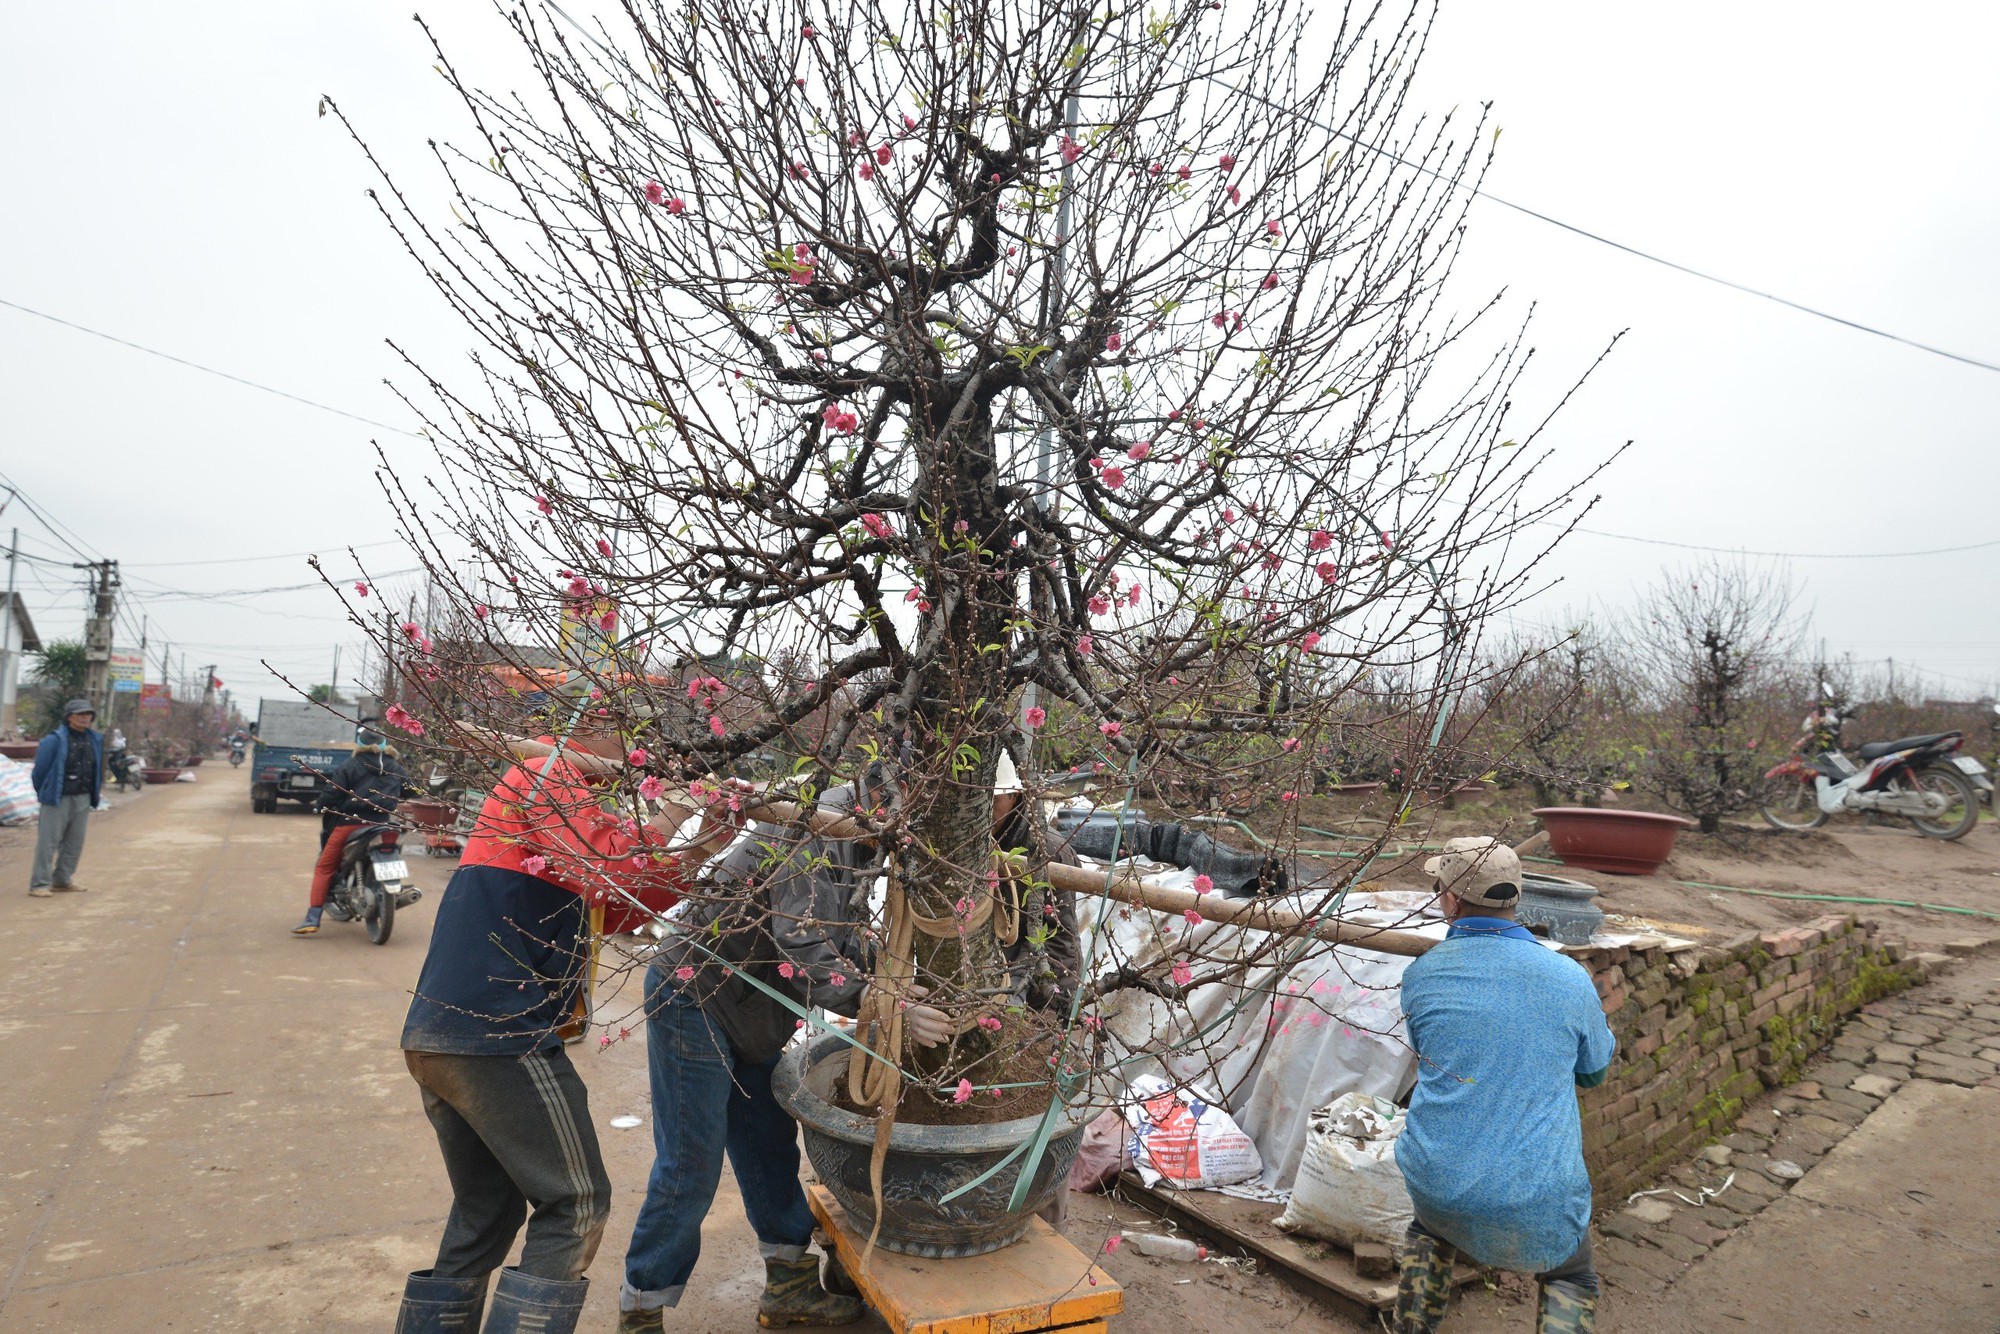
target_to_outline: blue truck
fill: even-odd
[[[330,785],[329,776],[354,753],[357,713],[351,704],[330,709],[316,703],[295,700],[260,700],[254,748],[251,757],[251,794],[254,813],[275,813],[281,800],[299,801],[311,810]]]

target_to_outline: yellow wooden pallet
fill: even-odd
[[[866,1302],[898,1334],[1108,1334],[1108,1318],[1122,1311],[1123,1296],[1120,1284],[1040,1218],[1031,1219],[1023,1240],[991,1254],[959,1259],[927,1259],[876,1248],[865,1269],[860,1262],[868,1240],[824,1187],[808,1185],[809,1205],[834,1244],[836,1255]]]

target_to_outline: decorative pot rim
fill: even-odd
[[[1581,817],[1582,821],[1606,823],[1627,821],[1642,824],[1692,828],[1696,823],[1681,816],[1651,812],[1591,807],[1549,807],[1534,809],[1531,813],[1547,822],[1547,817],[1554,816],[1558,818]]]
[[[877,1136],[875,1119],[857,1115],[824,1099],[806,1083],[805,1073],[851,1045],[839,1034],[825,1034],[805,1044],[788,1046],[771,1075],[775,1100],[797,1119],[819,1132],[851,1143],[872,1147]],[[891,1152],[953,1157],[1010,1151],[1036,1133],[1044,1113],[1005,1121],[964,1125],[922,1125],[900,1121],[891,1129]],[[1085,1104],[1070,1104],[1057,1133],[1085,1125],[1097,1112]]]

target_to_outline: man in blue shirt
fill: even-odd
[[[1452,924],[1446,939],[1408,966],[1400,997],[1418,1064],[1418,1080],[1396,1151],[1416,1213],[1400,1256],[1402,1271],[1394,1328],[1397,1334],[1430,1334],[1443,1318],[1458,1252],[1483,1265],[1538,1275],[1543,1334],[1586,1334],[1593,1329],[1598,1287],[1588,1230],[1592,1202],[1574,1088],[1600,1084],[1616,1047],[1588,973],[1575,962],[1544,946],[1515,921],[1522,879],[1519,858],[1497,840],[1461,837],[1426,863]]]

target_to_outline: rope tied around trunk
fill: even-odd
[[[1004,949],[1020,940],[1021,891],[1012,862],[997,852],[983,888],[959,902],[962,910],[945,917],[928,917],[912,906],[893,861],[886,870],[884,940],[856,1017],[856,1042],[848,1050],[848,1095],[856,1109],[875,1109],[876,1134],[870,1162],[870,1180],[875,1217],[861,1263],[867,1264],[880,1232],[884,1210],[884,1167],[904,1083],[899,1061],[905,1047],[905,1010],[916,998],[915,937],[920,933],[935,939],[960,939],[991,923],[995,939]],[[967,1012],[952,1023],[952,1036],[957,1037],[976,1027],[979,1015]],[[1012,991],[1011,969],[1005,981]]]

